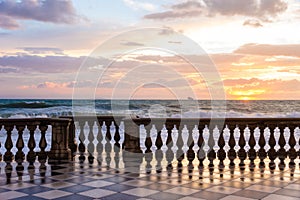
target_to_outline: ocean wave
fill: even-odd
[[[55,105],[51,105],[44,102],[15,102],[17,103],[12,103],[4,104],[0,105],[0,108],[47,108],[52,107]]]

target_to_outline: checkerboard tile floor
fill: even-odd
[[[34,169],[27,168],[28,164],[24,164],[24,170],[20,172],[16,170],[16,163],[12,163],[12,170],[7,169],[5,162],[0,162],[0,200],[11,199],[19,200],[26,199],[34,200],[43,199],[79,200],[90,199],[121,199],[125,200],[138,199],[157,199],[161,200],[166,199],[170,200],[175,199],[185,200],[202,199],[214,200],[221,199],[236,200],[234,199],[245,200],[255,199],[274,200],[280,199],[289,200],[300,200],[300,178],[299,161],[292,175],[288,165],[283,172],[278,169],[271,173],[266,166],[263,172],[257,167],[253,170],[246,169],[242,172],[238,165],[231,171],[227,166],[221,174],[217,166],[213,172],[206,168],[199,170],[198,167],[194,167],[193,171],[189,171],[185,165],[181,171],[174,166],[170,171],[167,171],[165,166],[161,173],[156,173],[154,169],[147,175],[141,166],[140,171],[128,171],[123,168],[117,170],[106,166],[99,166],[95,163],[91,165],[86,161],[80,164],[77,157],[75,161],[67,163],[54,165],[46,164],[45,176],[42,176],[39,162],[34,163]]]

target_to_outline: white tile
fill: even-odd
[[[300,200],[300,198],[286,196],[274,194],[271,194],[261,200]]]
[[[111,185],[115,184],[114,183],[106,181],[100,180],[96,181],[94,181],[82,184],[83,185],[93,187],[100,188],[98,187],[103,187]]]
[[[219,186],[216,186],[212,187],[208,189],[206,189],[206,191],[215,192],[225,194],[230,194],[234,193],[238,191],[240,191],[240,189],[229,187]]]
[[[57,190],[52,190],[50,191],[45,192],[34,194],[34,196],[35,196],[47,199],[51,199],[58,198],[70,195],[73,193]]]
[[[249,198],[238,196],[232,195],[228,195],[230,196],[227,196],[223,198],[219,199],[222,200],[254,200],[256,199]]]
[[[0,193],[0,199],[3,200],[13,199],[21,197],[28,196],[27,194],[15,191],[10,191],[6,192]]]
[[[73,183],[63,182],[52,182],[54,183],[45,184],[41,186],[46,187],[54,189],[59,189],[67,187],[77,185]]]
[[[124,182],[120,183],[123,184],[133,186],[145,186],[153,183],[153,182],[141,180],[131,180],[129,181]]]
[[[6,188],[10,190],[24,189],[27,188],[32,187],[37,185],[27,183],[19,182],[19,183],[4,185],[5,186],[1,186],[1,188]]]
[[[99,198],[114,194],[115,192],[107,190],[101,189],[92,189],[94,190],[90,190],[83,192],[77,194],[81,195],[86,196],[94,198]]]
[[[285,187],[283,188],[287,189],[298,190],[300,191],[300,184],[291,184]]]
[[[262,191],[268,193],[272,193],[280,189],[282,188],[279,188],[275,187],[260,185],[253,185],[244,189],[251,190],[262,192]]]
[[[166,179],[168,180],[161,181],[158,183],[166,184],[175,185],[176,186],[186,184],[192,182],[190,181],[185,180],[171,179]]]
[[[206,200],[204,199],[192,197],[184,197],[177,200]]]
[[[194,193],[198,192],[201,190],[197,190],[185,187],[174,187],[176,188],[169,189],[163,192],[166,192],[175,194],[184,195],[190,195]]]
[[[143,197],[151,195],[159,192],[159,191],[143,188],[135,188],[133,189],[132,189],[122,192],[123,193],[131,195],[140,196],[138,197]]]
[[[67,180],[78,177],[67,173],[66,174],[58,175],[50,177],[51,179],[58,180]]]

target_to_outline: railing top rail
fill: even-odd
[[[55,123],[66,124],[70,123],[73,120],[69,119],[51,118],[0,118],[0,125],[6,124],[21,125],[19,124],[26,125],[37,125],[42,124],[51,125]]]

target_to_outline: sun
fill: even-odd
[[[247,101],[252,100],[254,99],[248,96],[243,96],[238,98],[240,100]]]

